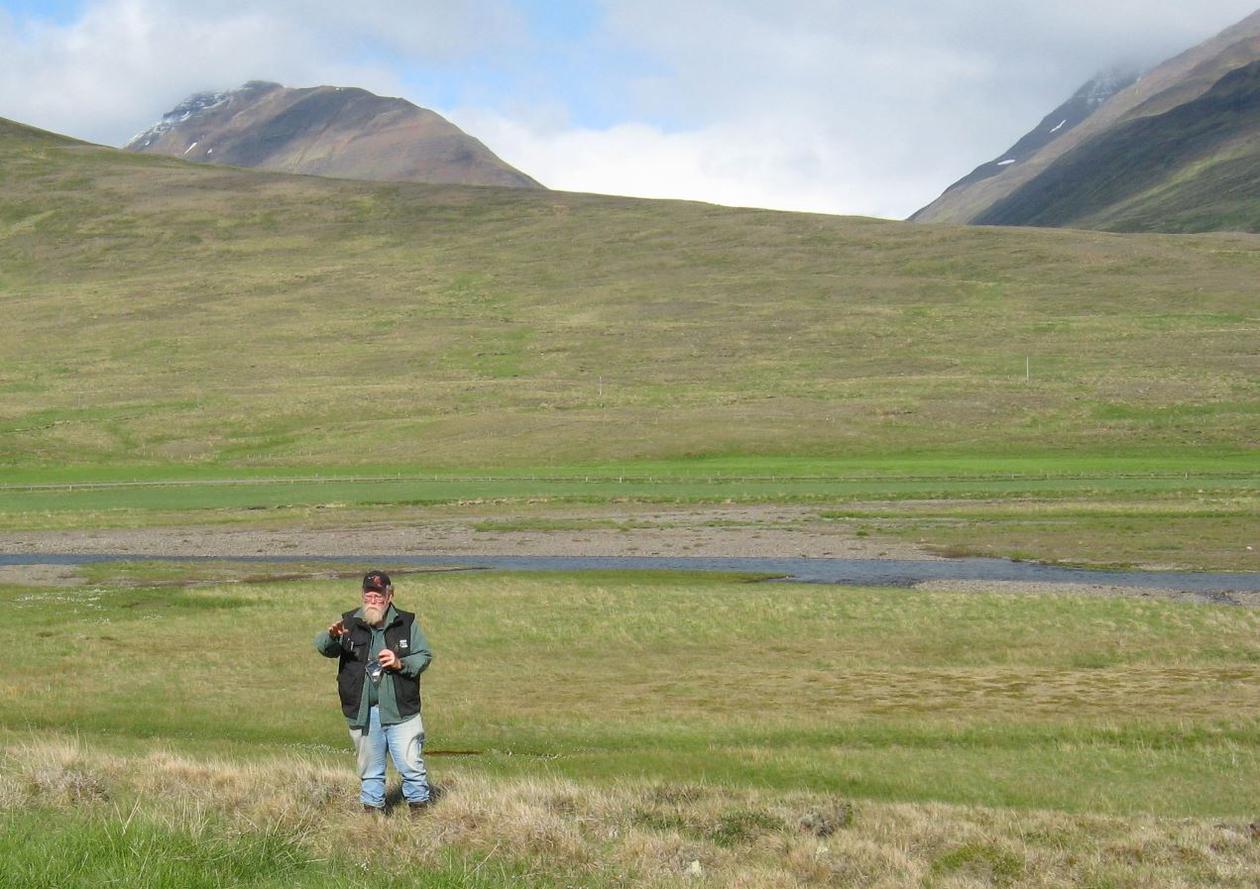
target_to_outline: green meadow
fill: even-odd
[[[572,475],[568,476],[375,476],[223,481],[203,480],[6,486],[1,511],[28,525],[32,514],[86,524],[100,520],[102,512],[117,512],[120,517],[158,513],[194,519],[207,515],[317,507],[427,506],[473,501],[610,503],[619,500],[681,504],[715,502],[829,502],[851,500],[967,499],[1070,498],[1100,493],[1154,498],[1193,494],[1242,497],[1255,493],[1253,476],[1224,472],[1173,476],[1062,477],[1044,476],[970,478],[868,479],[784,476],[730,477]]]
[[[76,586],[0,588],[4,610],[25,640],[0,652],[3,850],[0,871],[11,885],[36,873],[27,845],[40,817],[58,826],[39,833],[57,861],[35,886],[122,885],[367,885],[673,885],[699,860],[711,885],[830,885],[860,859],[870,885],[1249,885],[1260,872],[1260,847],[1245,837],[1260,779],[1260,614],[1253,609],[1157,601],[783,585],[741,577],[665,573],[548,575],[422,573],[398,576],[399,604],[418,610],[437,655],[424,681],[430,770],[447,796],[422,823],[395,812],[383,829],[402,859],[365,873],[356,863],[363,850],[343,840],[365,832],[345,729],[335,700],[334,667],[310,646],[314,633],[357,598],[354,578],[266,579],[253,568],[136,565],[92,567]],[[1143,852],[1113,855],[1140,836]],[[168,882],[144,883],[147,866]]]

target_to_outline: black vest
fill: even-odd
[[[372,642],[372,628],[355,615],[356,609],[342,615],[345,632],[340,638],[341,650],[338,665],[338,690],[343,712],[349,719],[357,718],[360,709],[367,664]],[[420,712],[421,707],[418,677],[408,677],[397,671],[390,671],[400,716],[407,718]],[[407,644],[415,618],[415,614],[395,609],[395,617],[384,629],[385,646],[401,658],[413,653],[408,650]]]

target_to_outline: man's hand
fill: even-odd
[[[395,653],[387,648],[380,651],[378,659],[384,669],[388,670],[399,671],[402,666],[401,661]]]
[[[330,638],[337,639],[344,635],[346,631],[344,625],[343,620],[339,620],[332,624],[327,629]]]

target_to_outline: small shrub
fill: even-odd
[[[663,832],[676,831],[681,833],[687,831],[690,826],[684,818],[675,813],[668,813],[655,810],[638,809],[632,815],[632,820],[634,824],[651,830]]]
[[[1024,874],[1024,862],[1011,852],[981,843],[968,843],[946,852],[933,862],[931,870],[934,875],[945,875],[958,874],[971,876],[997,886],[1008,886]]]
[[[771,831],[782,831],[786,826],[781,819],[768,813],[753,811],[737,811],[724,814],[719,818],[717,823],[706,833],[706,838],[723,848],[727,848],[750,841],[759,833]]]
[[[824,809],[813,809],[803,814],[797,822],[801,829],[821,838],[828,837],[840,829],[849,827],[853,822],[855,811],[852,803],[846,801]]]

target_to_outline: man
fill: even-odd
[[[402,779],[403,793],[413,814],[421,813],[430,805],[431,797],[422,751],[424,736],[421,709],[419,676],[432,660],[429,644],[414,614],[396,609],[393,604],[394,589],[387,574],[373,570],[362,579],[362,607],[348,612],[316,637],[315,648],[326,657],[338,659],[338,693],[356,751],[364,811],[383,813],[385,802],[386,755],[388,751]]]

